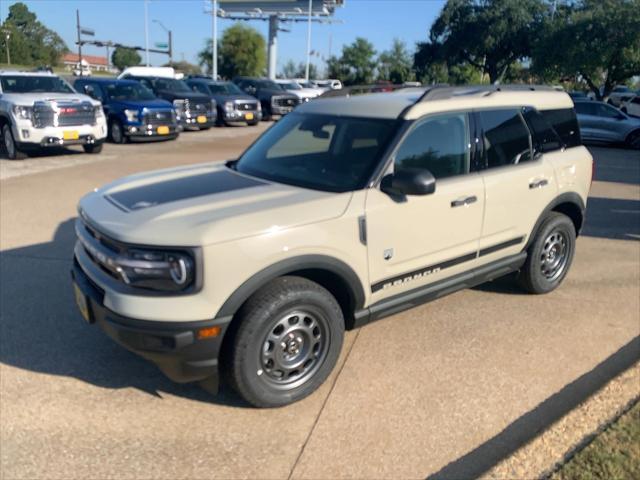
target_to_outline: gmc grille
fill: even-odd
[[[64,126],[94,125],[96,122],[95,108],[90,102],[74,103],[61,103],[35,102],[33,112],[33,123],[36,128]]]

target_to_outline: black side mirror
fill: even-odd
[[[393,196],[404,195],[423,195],[434,194],[436,187],[436,180],[432,173],[424,169],[406,168],[408,169],[397,169],[393,174],[389,174],[384,177],[381,182],[381,190],[386,193]]]

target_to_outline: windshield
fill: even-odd
[[[186,83],[180,80],[168,78],[160,78],[153,81],[154,88],[161,90],[176,92],[191,92],[191,90]]]
[[[230,83],[218,84],[208,84],[209,89],[212,94],[229,95],[246,95],[238,86],[234,84],[229,82]]]
[[[142,100],[151,100],[155,99],[154,93],[140,83],[130,83],[125,84],[111,83],[106,86],[106,94],[109,100],[119,101]]]
[[[278,90],[282,90],[282,87],[277,83],[273,81],[269,80],[261,80],[256,82],[259,88],[264,89]]]
[[[3,93],[32,93],[36,92],[67,93],[76,93],[65,81],[58,77],[52,76],[0,76],[0,82]]]
[[[273,126],[263,135],[244,153],[235,166],[238,171],[253,176],[281,183],[318,190],[336,192],[353,191],[364,187],[375,169],[386,146],[392,137],[396,127],[396,119],[373,119],[324,115],[294,113],[286,116]]]
[[[298,84],[294,82],[290,82],[288,83],[280,83],[281,87],[282,87],[287,90],[299,90],[303,88]]]

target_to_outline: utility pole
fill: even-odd
[[[173,56],[172,37],[172,32],[170,29],[168,32],[168,42],[169,58],[169,62],[171,66],[173,63]]]
[[[218,79],[217,38],[217,0],[212,0],[212,78],[214,81]]]
[[[82,50],[81,31],[80,22],[79,11],[77,8],[76,12],[77,26],[77,31],[78,53],[78,57],[79,69],[82,74]]]
[[[311,43],[311,30],[312,20],[311,22],[312,14],[312,0],[309,0],[308,5],[308,21],[307,42],[306,63],[305,76],[305,80],[309,82],[310,68]]]
[[[148,21],[148,0],[144,0],[144,11],[145,33],[145,42],[146,62],[146,66],[149,67],[150,66],[149,55],[149,44]]]

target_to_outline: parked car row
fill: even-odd
[[[183,79],[172,68],[132,67],[122,72],[117,78],[101,78],[81,76],[71,85],[51,72],[0,71],[0,129],[7,156],[11,159],[23,158],[28,151],[51,146],[82,145],[87,153],[99,153],[106,138],[117,144],[133,141],[174,140],[182,130],[204,130],[216,125],[255,125],[261,121],[288,114],[297,106],[319,96],[328,88],[341,88],[341,84],[330,80],[327,87],[319,87],[316,83],[306,82],[303,87],[300,80],[280,80],[276,82],[265,78],[239,77],[230,82],[213,80],[207,77],[195,76]]]

